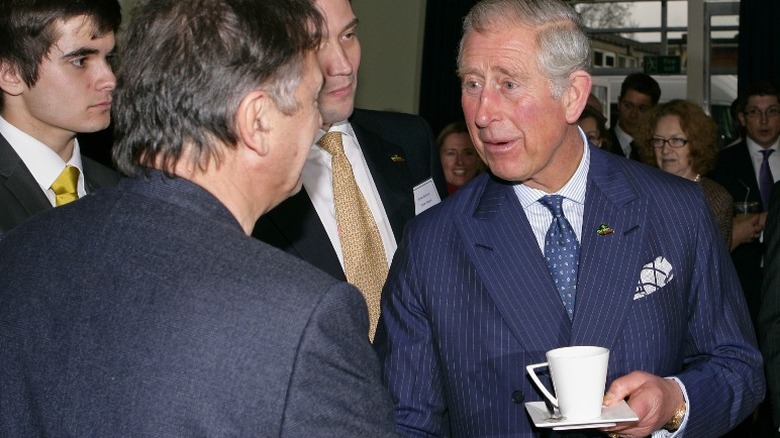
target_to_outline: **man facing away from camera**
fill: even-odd
[[[137,7],[126,35],[116,95],[116,163],[127,176],[119,185],[63,207],[44,212],[8,233],[0,242],[0,436],[389,436],[394,430],[391,401],[381,385],[378,362],[366,338],[368,315],[360,292],[299,260],[248,236],[258,217],[300,189],[300,172],[321,119],[316,102],[323,80],[315,58],[324,30],[321,15],[309,0],[264,1],[240,0],[148,0]]]
[[[324,120],[306,159],[302,177],[304,189],[261,218],[253,232],[254,236],[303,259],[339,279],[345,279],[359,288],[365,297],[370,317],[368,336],[372,340],[379,315],[379,299],[389,265],[407,222],[417,214],[435,203],[447,193],[433,135],[427,123],[418,116],[393,112],[354,109],[362,50],[358,37],[358,20],[353,11],[349,0],[315,0],[327,22],[328,36],[316,56],[324,76],[324,85],[319,97],[319,107]]]

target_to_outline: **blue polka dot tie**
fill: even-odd
[[[571,225],[564,215],[562,207],[563,196],[557,195],[548,195],[539,199],[540,203],[549,209],[553,216],[553,220],[546,234],[545,241],[544,253],[547,264],[569,318],[573,319],[576,292],[579,254],[579,243]]]

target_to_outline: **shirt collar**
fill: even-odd
[[[351,125],[348,120],[344,120],[344,121],[332,124],[327,132],[334,132],[338,131],[347,136],[351,137],[355,137],[354,131]],[[314,143],[315,145],[326,132],[320,128],[317,132]]]
[[[581,138],[584,151],[580,162],[572,177],[564,185],[560,190],[554,193],[547,193],[541,190],[528,187],[523,184],[517,184],[513,187],[524,209],[536,202],[542,197],[549,194],[558,194],[578,204],[584,204],[587,178],[590,160],[590,149],[588,146],[587,138],[582,129],[578,127],[578,131]]]
[[[81,175],[83,175],[83,169],[79,144],[75,139],[73,153],[69,161],[65,162],[59,155],[46,145],[32,136],[16,127],[0,116],[0,132],[21,159],[36,181],[44,190],[48,189],[60,174],[67,164],[79,169]]]
[[[777,139],[772,146],[768,148],[764,148],[758,144],[749,137],[746,136],[746,142],[749,152],[753,155],[759,154],[760,151],[767,149],[773,149],[777,152],[780,141],[780,138]]]

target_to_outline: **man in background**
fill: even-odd
[[[78,1],[56,0],[0,0],[0,133],[0,233],[10,230],[34,214],[73,201],[99,188],[116,184],[119,178],[115,172],[82,155],[76,137],[77,133],[97,132],[109,126],[112,97],[116,82],[109,60],[114,54],[115,35],[120,23],[120,7],[117,1],[83,0]]]
[[[645,73],[632,73],[625,78],[621,85],[621,90],[618,99],[618,115],[617,122],[613,122],[610,130],[611,144],[610,151],[637,161],[641,161],[638,149],[633,143],[634,137],[647,111],[657,104],[661,95],[661,90],[657,81]]]
[[[466,16],[458,61],[464,116],[476,149],[491,168],[450,198],[409,223],[389,273],[375,345],[382,362],[385,381],[395,401],[398,431],[412,436],[532,436],[546,436],[530,422],[523,404],[543,397],[522,369],[527,365],[545,361],[546,350],[575,345],[598,345],[610,350],[605,403],[609,407],[625,400],[639,418],[605,429],[616,436],[643,437],[656,433],[696,437],[720,436],[750,414],[765,394],[762,361],[733,266],[698,185],[590,146],[577,124],[591,88],[590,45],[578,13],[560,0],[482,0]]]
[[[757,213],[750,216],[735,218],[734,231],[738,231],[742,221],[746,220],[756,222],[749,240],[733,249],[732,256],[750,310],[752,321],[756,322],[759,308],[761,287],[764,271],[762,266],[763,246],[760,240],[760,233],[763,228],[769,206],[769,199],[772,186],[780,177],[780,154],[778,150],[780,143],[780,92],[774,84],[762,82],[747,86],[739,96],[738,113],[740,123],[744,126],[745,136],[742,141],[721,151],[715,169],[709,176],[729,191],[734,200],[756,202],[759,206]],[[740,243],[745,240],[734,234],[731,239]]]
[[[732,229],[732,248],[731,257],[738,274],[743,291],[747,301],[751,319],[756,328],[760,327],[759,319],[762,303],[762,282],[768,270],[763,260],[765,248],[762,234],[771,204],[770,198],[772,187],[780,176],[780,89],[773,83],[759,82],[745,87],[738,97],[737,112],[744,134],[740,142],[721,150],[711,178],[727,189],[735,201],[755,202],[759,207],[750,215],[736,215]],[[757,416],[746,421],[732,436],[742,436],[753,433],[759,436],[765,435],[771,427],[771,398],[759,407]]]
[[[0,436],[390,436],[394,430],[391,401],[381,385],[378,362],[365,337],[368,320],[364,302],[357,289],[249,236],[258,217],[300,189],[300,172],[321,119],[316,103],[323,80],[314,55],[324,31],[322,17],[310,0],[263,1],[243,0],[149,0],[137,6],[126,35],[116,96],[117,166],[131,178],[68,206],[41,213],[5,235],[0,242]]]
[[[301,258],[339,279],[345,279],[359,288],[366,298],[370,316],[369,339],[373,336],[379,313],[379,298],[389,265],[407,221],[423,210],[435,204],[446,192],[433,135],[427,123],[421,117],[405,114],[354,109],[361,55],[361,49],[357,33],[358,21],[348,0],[316,0],[327,21],[328,37],[317,56],[325,81],[319,100],[323,123],[307,158],[302,177],[304,190],[261,218],[254,231],[254,236]]]

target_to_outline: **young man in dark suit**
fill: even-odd
[[[609,132],[611,139],[609,151],[614,153],[638,161],[642,161],[637,148],[633,143],[634,137],[646,113],[659,102],[661,91],[658,82],[649,75],[644,73],[632,73],[625,78],[621,85],[621,90],[618,99],[618,114],[617,121],[613,122]]]
[[[420,117],[406,114],[354,109],[361,55],[361,49],[357,34],[358,21],[348,0],[316,0],[327,20],[328,39],[318,53],[318,60],[326,80],[318,102],[324,121],[305,164],[302,177],[304,190],[261,218],[254,231],[254,236],[301,258],[339,279],[344,279],[358,286],[365,295],[371,314],[371,339],[378,316],[379,295],[390,262],[407,221],[445,195],[446,190],[433,134],[425,121]],[[337,207],[342,198],[334,186],[332,154],[322,147],[319,140],[327,134],[339,136],[352,176],[352,181],[360,190]],[[364,225],[357,232],[349,228],[356,219],[353,213],[341,213],[359,205],[366,211]]]
[[[758,203],[760,207],[757,215],[735,217],[732,238],[736,245],[731,254],[747,300],[752,319],[755,323],[759,308],[761,285],[764,273],[762,265],[763,247],[760,237],[769,207],[768,203],[772,184],[780,178],[780,94],[780,90],[774,84],[763,82],[747,86],[740,95],[738,106],[738,116],[745,129],[745,136],[742,141],[721,151],[715,168],[710,177],[729,191],[735,201],[750,201]],[[748,229],[749,233],[739,232],[744,228]]]
[[[759,207],[756,214],[735,216],[732,231],[732,249],[731,256],[738,274],[754,326],[760,328],[759,315],[762,310],[762,283],[765,276],[771,273],[764,259],[766,247],[762,234],[767,218],[767,212],[773,207],[770,197],[773,184],[780,179],[780,90],[775,83],[759,82],[745,86],[738,98],[737,113],[745,135],[741,141],[720,151],[716,167],[711,177],[729,191],[735,201],[754,201]],[[774,400],[769,398],[758,408],[758,414],[742,425],[731,436],[737,437],[747,435],[762,436],[767,434],[771,428],[771,410]]]
[[[0,436],[92,436],[115,437],[162,436],[358,436],[375,437],[394,436],[391,400],[381,385],[378,362],[365,335],[368,330],[365,304],[357,289],[249,236],[258,217],[300,189],[300,172],[314,136],[322,121],[316,102],[323,81],[314,53],[324,32],[322,18],[310,0],[261,1],[247,0],[148,0],[138,5],[124,40],[116,98],[116,163],[127,176],[119,185],[66,206],[41,213],[0,238]]]
[[[36,213],[72,201],[99,188],[116,184],[119,178],[116,173],[81,154],[76,134],[100,131],[109,125],[112,95],[116,82],[109,60],[114,52],[115,34],[120,24],[120,7],[117,1],[5,0],[0,3],[0,98],[0,233],[9,230]]]

